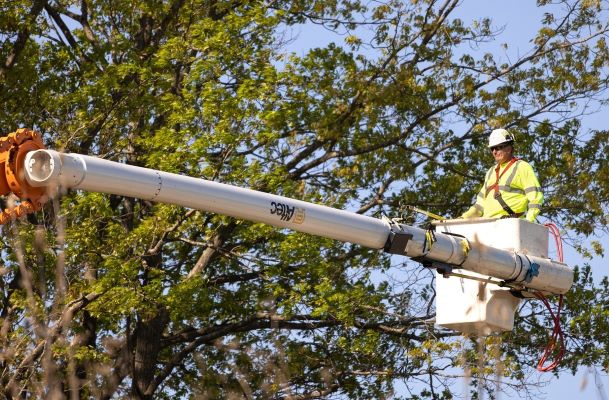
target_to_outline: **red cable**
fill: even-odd
[[[559,364],[565,353],[564,335],[560,323],[560,314],[563,303],[563,295],[559,295],[559,301],[557,310],[555,315],[550,304],[546,297],[540,292],[535,292],[536,297],[541,300],[548,310],[549,310],[551,318],[554,323],[554,326],[551,337],[537,366],[537,370],[543,372],[548,372],[554,370]],[[554,237],[559,261],[563,263],[563,255],[562,242],[559,229],[556,225],[550,223],[545,225],[550,231]],[[558,344],[558,351],[553,361],[550,365],[544,366],[548,359],[556,350]]]
[[[563,301],[563,295],[560,296],[558,308],[556,314],[552,311],[550,303],[542,293],[539,292],[535,294],[544,304],[549,311],[554,324],[554,328],[550,339],[537,365],[537,370],[544,372],[548,372],[554,370],[559,364],[565,354],[564,335],[560,325],[560,313]],[[558,347],[558,351],[553,361],[550,365],[544,366],[550,356],[555,352]]]

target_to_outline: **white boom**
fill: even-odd
[[[60,153],[52,150],[37,150],[28,153],[25,159],[26,180],[34,187],[49,187],[56,186],[139,198],[152,201],[178,205],[307,233],[375,249],[385,249],[388,253],[405,255],[421,261],[433,263],[437,266],[452,266],[494,277],[517,287],[528,288],[555,294],[565,294],[573,284],[573,271],[565,264],[545,258],[526,255],[469,242],[465,238],[444,233],[435,233],[433,245],[426,230],[285,197],[196,178],[128,165],[84,155]]]

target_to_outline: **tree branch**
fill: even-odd
[[[4,63],[0,64],[0,83],[5,79],[8,72],[14,65],[25,46],[30,35],[30,25],[34,23],[39,14],[43,11],[43,7],[47,4],[46,0],[34,0],[23,27],[18,33],[12,48],[8,53]]]

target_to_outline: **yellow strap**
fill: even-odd
[[[426,231],[425,236],[425,244],[427,244],[427,250],[423,249],[424,253],[426,254],[430,252],[434,243],[436,240],[435,236],[432,230],[430,229]]]
[[[470,250],[470,246],[468,240],[464,239],[462,239],[461,242],[462,249],[464,254],[464,258],[467,258],[468,254]]]
[[[407,204],[406,208],[412,211],[414,211],[420,213],[429,217],[433,219],[440,220],[446,220],[446,218],[428,211],[420,209],[414,206],[408,205]]]

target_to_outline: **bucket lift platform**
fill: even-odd
[[[508,287],[501,287],[494,283],[484,282],[489,280],[489,276],[460,269],[452,269],[453,273],[470,277],[471,279],[443,274],[436,270],[436,324],[451,329],[470,335],[488,335],[492,333],[513,330],[515,312],[521,300],[513,295]],[[549,232],[547,227],[520,219],[512,218],[508,219],[464,219],[435,222],[436,232],[440,232],[463,236],[473,243],[477,243],[530,256],[548,258],[548,240]]]

